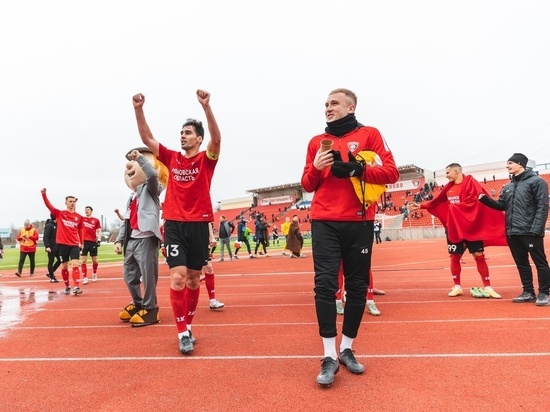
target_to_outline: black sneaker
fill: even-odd
[[[527,292],[524,291],[522,294],[512,299],[512,302],[515,303],[536,302],[536,298],[534,294]]]
[[[191,332],[189,336],[183,335],[179,341],[179,347],[180,351],[184,354],[188,354],[192,352],[194,349],[194,340],[191,334]]]
[[[18,271],[16,271],[15,274],[17,277],[21,277],[21,273]]]
[[[335,374],[339,372],[339,367],[338,362],[334,359],[330,357],[325,357],[322,361],[320,374],[317,377],[317,382],[323,386],[327,386],[331,385],[334,381]]]
[[[71,289],[70,287],[66,287],[65,292],[66,295],[69,295],[71,293]]]
[[[347,367],[350,372],[357,374],[363,373],[365,369],[364,365],[360,364],[356,359],[354,353],[350,348],[346,348],[339,354],[338,358],[339,362]]]
[[[50,283],[56,283],[60,282],[54,277],[56,276],[52,276],[50,279]]]
[[[543,293],[539,293],[536,300],[536,306],[548,306],[550,303],[548,294]]]

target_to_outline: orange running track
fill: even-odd
[[[169,300],[169,279],[167,266],[162,264],[158,287],[161,323],[136,329],[118,321],[118,313],[130,300],[121,275],[121,266],[100,266],[99,281],[85,286],[81,296],[64,296],[64,283],[50,284],[41,270],[34,278],[6,275],[0,279],[0,409],[4,411],[312,411],[494,411],[541,410],[547,402],[545,394],[550,382],[550,346],[549,341],[550,307],[536,307],[534,303],[513,304],[510,299],[521,292],[519,277],[506,247],[486,249],[493,287],[503,299],[477,299],[469,296],[469,288],[482,285],[472,257],[465,253],[462,275],[463,296],[452,298],[446,296],[452,285],[445,242],[441,239],[410,242],[386,242],[374,246],[374,286],[387,292],[375,300],[383,315],[377,318],[366,313],[354,349],[367,369],[363,375],[353,375],[342,366],[332,387],[322,388],[315,382],[323,352],[314,309],[311,253],[305,259],[291,259],[280,255],[215,263],[217,298],[227,306],[220,311],[209,311],[206,289],[201,285],[201,298],[192,329],[197,340],[193,354],[185,357],[178,350],[177,336]]]

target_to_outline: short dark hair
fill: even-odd
[[[93,210],[94,209],[90,206],[86,206],[85,209],[89,208],[92,212]]]
[[[456,163],[452,163],[448,165],[447,165],[445,169],[450,168],[455,168],[462,169],[462,166],[460,164]]]
[[[200,136],[204,138],[204,128],[201,121],[191,118],[187,118],[182,127],[182,129],[187,126],[193,126],[198,137],[199,136]]]

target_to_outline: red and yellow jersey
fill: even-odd
[[[301,181],[304,190],[314,194],[311,209],[311,219],[317,220],[340,221],[362,221],[363,205],[357,196],[351,179],[343,178],[337,178],[331,174],[330,166],[320,171],[313,166],[315,156],[319,149],[321,140],[328,139],[333,141],[333,150],[339,151],[344,161],[348,161],[348,151],[354,156],[363,150],[375,152],[381,160],[381,165],[374,167],[366,166],[361,180],[370,183],[382,185],[395,183],[400,176],[392,154],[385,141],[377,129],[372,127],[362,126],[339,138],[326,133],[313,137],[310,141],[308,146],[305,165]],[[376,209],[374,204],[366,210],[366,220],[374,220]]]
[[[159,143],[159,160],[169,168],[169,177],[162,212],[162,219],[186,222],[213,222],[213,210],[210,193],[211,183],[214,171],[217,164],[217,159],[209,158],[205,150],[192,157],[187,158],[180,152],[170,150]]]
[[[101,224],[98,218],[92,217],[88,217],[84,216],[82,219],[82,237],[83,241],[91,241],[96,242],[98,239],[97,232],[98,234],[98,229],[101,229]]]

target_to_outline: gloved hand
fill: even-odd
[[[363,173],[364,169],[364,165],[358,162],[350,151],[348,155],[349,162],[344,162],[340,160],[335,160],[333,165],[331,167],[331,172],[335,177],[340,178],[348,178],[354,176],[360,177]]]
[[[97,240],[97,247],[100,247],[101,245],[101,240]]]

